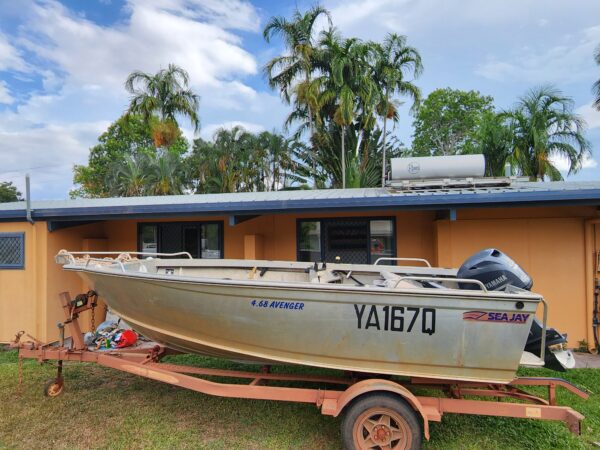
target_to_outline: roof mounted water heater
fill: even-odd
[[[473,154],[469,155],[391,158],[391,170],[387,186],[392,188],[409,189],[457,188],[497,186],[508,186],[516,177],[485,178],[485,157],[481,154]]]

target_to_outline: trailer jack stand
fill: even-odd
[[[62,374],[63,370],[63,360],[58,360],[57,367],[57,374],[56,378],[48,380],[44,385],[44,395],[48,397],[55,397],[59,395],[63,392],[64,388],[64,379]]]

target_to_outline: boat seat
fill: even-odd
[[[326,271],[313,272],[310,282],[314,283],[318,283],[323,284],[340,282],[343,280],[339,275],[328,270],[324,270]]]
[[[409,289],[424,288],[421,284],[416,281],[412,280],[401,280],[400,276],[391,272],[381,271],[380,273],[383,279],[382,286],[388,288],[405,289]]]

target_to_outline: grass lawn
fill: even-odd
[[[24,383],[21,395],[17,394],[18,369],[16,352],[0,350],[0,448],[129,448],[278,449],[341,449],[340,419],[321,415],[314,405],[218,398],[201,394],[89,364],[65,363],[65,391],[61,396],[51,399],[43,396],[42,384],[56,373],[54,367],[30,361],[24,362]],[[560,389],[558,403],[571,406],[586,416],[581,437],[571,435],[562,423],[470,416],[446,415],[442,423],[431,423],[431,440],[424,443],[424,449],[562,449],[593,448],[595,442],[600,442],[600,369],[576,369],[564,375],[567,380],[594,392],[587,402]],[[208,365],[223,368],[240,368],[235,363],[187,355],[169,358],[174,362]],[[556,376],[555,372],[542,369],[521,370],[519,375],[538,376]],[[293,368],[305,372],[313,369]]]

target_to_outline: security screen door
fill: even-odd
[[[337,256],[342,263],[358,264],[368,264],[369,260],[369,242],[368,238],[369,232],[368,227],[370,223],[366,220],[354,220],[345,219],[341,220],[328,220],[323,222],[324,259],[328,262],[335,262]]]

